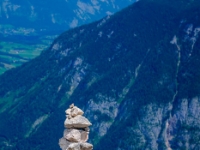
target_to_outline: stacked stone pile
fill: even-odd
[[[93,145],[88,143],[87,142],[89,134],[89,126],[93,125],[89,122],[89,120],[88,119],[83,116],[82,116],[84,112],[79,108],[75,106],[73,104],[65,111],[67,115],[66,114],[66,119],[64,123],[65,128],[63,136],[59,141],[60,148],[63,150],[91,150],[93,149]]]

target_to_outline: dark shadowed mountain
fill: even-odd
[[[47,50],[43,51],[40,56],[17,68],[8,71],[0,76],[0,146],[6,150],[26,150],[28,149],[39,150],[47,149],[52,150],[59,149],[58,140],[62,135],[65,109],[73,102],[85,112],[85,116],[93,123],[90,134],[89,142],[94,144],[94,150],[144,150],[148,149],[157,150],[175,150],[189,149],[200,150],[200,71],[199,65],[200,63],[200,41],[199,37],[200,27],[200,1],[196,0],[142,0],[117,13],[114,15],[93,23],[69,30],[58,37]]]

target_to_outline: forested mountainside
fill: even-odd
[[[174,149],[178,150],[187,149],[200,150],[200,71],[199,65],[200,63],[200,41],[199,37],[200,27],[200,0],[140,0],[122,11],[96,22],[70,30],[60,35],[47,50],[43,51],[40,56],[16,69],[12,69],[0,76],[0,146],[6,150],[14,149],[23,150],[31,149],[36,150],[47,149],[52,150],[59,149],[58,140],[62,135],[65,109],[73,102],[86,113],[83,115],[88,118],[92,124],[89,143],[94,144],[94,150],[98,150],[102,149],[107,150],[142,150],[146,149],[159,150]]]
[[[108,15],[111,15],[136,1],[134,0],[69,0],[44,0],[40,1],[30,0],[0,0],[0,74],[4,73],[5,71],[20,65],[34,58],[40,54],[42,50],[46,49],[58,35],[67,30],[72,28],[98,20]]]

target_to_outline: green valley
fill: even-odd
[[[15,68],[9,70],[0,76],[0,147],[5,150],[25,150],[29,149],[38,150],[59,150],[58,140],[63,134],[65,116],[63,115],[66,109],[73,103],[84,111],[84,115],[93,124],[90,129],[89,142],[94,145],[94,150],[191,150],[200,150],[200,144],[200,50],[200,0],[140,0],[113,15],[105,17],[98,21],[71,29],[63,33],[53,40],[49,47],[43,50],[39,56]],[[17,58],[29,59],[28,55],[20,53]],[[43,41],[40,37],[33,40],[23,39],[30,44],[36,40]],[[9,51],[9,57],[15,55]],[[20,44],[20,41],[14,43]],[[8,49],[13,48],[11,45]]]
[[[4,73],[5,71],[16,67],[21,65],[26,62],[38,56],[43,50],[47,49],[53,40],[57,35],[42,35],[44,34],[38,35],[37,33],[25,36],[24,33],[20,33],[16,35],[8,34],[8,32],[6,36],[4,33],[4,36],[0,37],[0,74]]]

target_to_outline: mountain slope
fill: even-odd
[[[179,0],[175,1],[169,0],[141,0],[120,12],[96,22],[70,30],[60,35],[52,44],[49,49],[45,51],[37,58],[15,69],[13,69],[0,76],[0,118],[1,122],[0,127],[0,145],[5,149],[59,149],[58,144],[58,140],[63,131],[64,111],[70,103],[74,102],[79,107],[84,110],[86,116],[93,124],[91,129],[90,142],[94,144],[94,149],[157,149],[161,150],[168,149],[199,149],[200,121],[200,86],[199,54],[200,42],[199,36],[200,28],[200,22],[198,18],[200,14],[200,1]]]
[[[101,18],[105,16],[110,15],[119,10],[129,5],[136,1],[134,0],[83,0],[85,1],[77,0],[61,0],[57,1],[53,0],[49,1],[39,1],[37,2],[33,0],[0,0],[0,17],[3,24],[9,24],[13,25],[17,27],[22,27],[38,29],[58,30],[65,29],[82,25]]]
[[[4,73],[7,70],[15,67],[34,58],[40,54],[42,50],[47,48],[57,36],[66,30],[72,28],[95,21],[104,17],[110,15],[135,2],[135,0],[83,0],[85,1],[77,0],[63,0],[39,1],[37,2],[33,0],[0,0],[0,18],[1,22],[0,27],[0,74]]]

